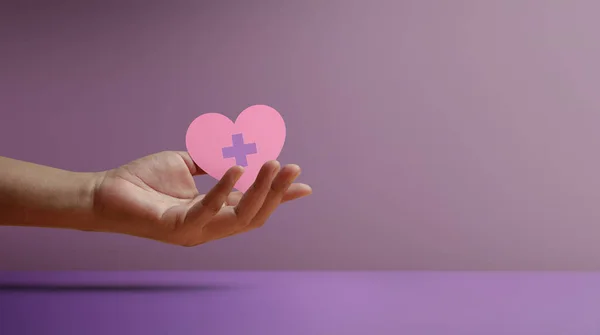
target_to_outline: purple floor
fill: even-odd
[[[0,273],[0,334],[104,334],[230,334],[241,335],[350,334],[373,335],[397,334],[418,335],[423,334],[460,335],[534,335],[541,334],[600,335],[600,274],[586,273],[460,273],[376,272],[119,272],[50,272],[46,273]]]

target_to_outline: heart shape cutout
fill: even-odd
[[[264,105],[255,105],[247,108],[240,113],[234,123],[224,115],[216,113],[209,113],[198,116],[189,126],[186,135],[186,145],[189,153],[196,164],[212,177],[219,180],[229,168],[239,165],[244,167],[245,172],[235,185],[236,189],[245,193],[255,180],[262,166],[268,161],[277,159],[283,148],[286,136],[286,127],[283,118],[274,108]]]

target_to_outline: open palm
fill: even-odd
[[[312,192],[310,186],[303,184],[293,184],[301,169],[295,165],[288,165],[282,168],[277,161],[267,162],[262,168],[255,182],[246,193],[232,192],[233,187],[243,172],[243,168],[236,166],[227,171],[215,187],[205,194],[199,194],[194,181],[193,176],[206,174],[193,161],[187,152],[179,152],[167,151],[144,157],[113,170],[105,172],[96,189],[95,200],[95,209],[102,219],[107,221],[115,231],[184,246],[192,246],[250,230],[262,226],[280,203],[308,195]]]

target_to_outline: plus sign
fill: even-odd
[[[222,149],[223,157],[226,158],[236,158],[236,164],[243,167],[248,166],[247,160],[246,156],[252,154],[256,154],[257,150],[256,143],[252,143],[244,144],[243,136],[241,133],[232,135],[232,140],[233,146],[229,147],[225,147]]]

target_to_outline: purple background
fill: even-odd
[[[600,333],[598,314],[600,307],[600,275],[596,273],[522,273],[351,272],[146,272],[92,272],[0,273],[0,334],[141,334],[148,335],[159,334],[264,335],[268,334],[311,335],[316,334],[441,335],[596,335]]]
[[[251,104],[266,103],[282,112],[290,130],[281,161],[300,164],[304,170],[302,181],[312,184],[315,195],[281,208],[263,229],[196,248],[182,248],[125,236],[36,229],[2,228],[0,235],[0,269],[459,269],[600,269],[600,161],[597,148],[600,117],[600,48],[599,1],[525,0],[489,1],[350,0],[270,1],[217,0],[213,1],[32,2],[0,5],[0,155],[80,171],[105,170],[160,150],[183,150],[186,126],[202,112],[220,112],[232,117]],[[205,190],[214,183],[206,177],[198,186]]]

